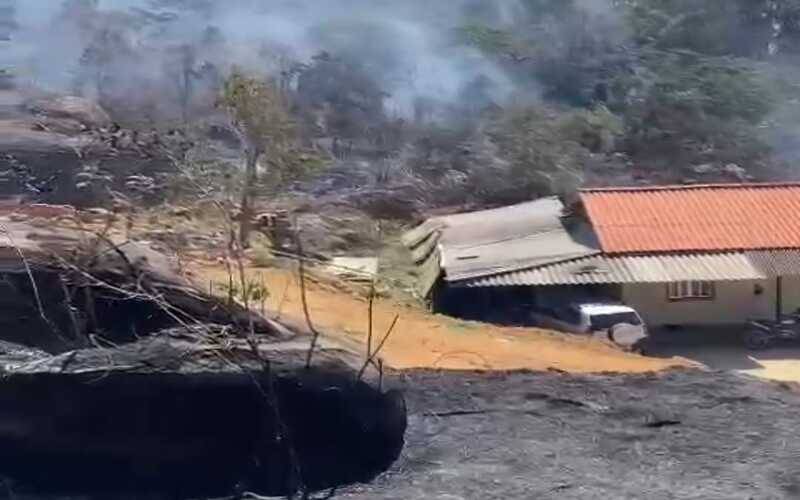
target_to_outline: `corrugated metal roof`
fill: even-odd
[[[575,230],[571,232],[562,230],[547,232],[518,239],[472,246],[454,247],[441,244],[442,267],[445,272],[446,279],[450,281],[486,276],[560,262],[567,261],[601,253],[588,245],[582,244],[579,235],[587,235],[587,230]]]
[[[439,258],[435,261],[444,272],[448,280],[459,280],[497,274],[535,266],[559,262],[600,253],[594,233],[585,221],[570,221],[563,217],[564,206],[558,198],[552,197],[516,205],[490,210],[433,218],[403,236],[403,243],[410,247],[415,263],[430,263],[430,254],[438,254]]]
[[[751,262],[762,272],[769,276],[796,276],[800,275],[800,250],[775,250],[771,251],[756,251],[748,252],[747,255]]]
[[[722,251],[780,249],[800,249],[800,184],[722,184],[710,185],[593,189],[581,191],[581,199],[588,217],[597,233],[602,250],[609,254],[657,252]]]
[[[768,276],[751,261],[748,255],[741,253],[725,253],[721,254],[702,254],[647,256],[621,256],[617,257],[595,256],[519,271],[452,283],[456,286],[480,287],[609,284],[640,283],[666,283],[680,281],[736,281],[764,279]]]

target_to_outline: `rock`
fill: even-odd
[[[77,121],[89,128],[98,128],[109,127],[111,124],[111,120],[108,114],[96,103],[90,100],[75,96],[56,96],[54,97],[42,98],[29,101],[26,105],[27,110],[33,114],[40,115],[50,118],[72,119]]]
[[[169,156],[173,153],[179,157],[188,145],[177,133],[162,142],[157,134],[139,134],[134,130],[121,129],[112,123],[103,109],[91,101],[73,96],[59,96],[29,99],[19,91],[0,90],[0,196],[22,195],[43,203],[66,203],[81,207],[110,205],[109,189],[147,201],[163,199],[163,187],[156,179],[175,174],[176,169]],[[153,179],[152,183],[129,182],[136,177]],[[89,181],[79,176],[91,174]]]

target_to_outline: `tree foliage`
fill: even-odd
[[[222,103],[229,112],[232,124],[243,140],[247,149],[257,156],[267,152],[274,153],[285,146],[293,131],[293,123],[282,94],[274,82],[245,74],[236,68],[223,85]]]
[[[797,101],[797,86],[776,83],[775,73],[763,69],[778,67],[800,50],[800,0],[614,0],[587,2],[568,0],[524,0],[527,14],[506,25],[471,24],[458,29],[461,41],[482,51],[520,79],[536,82],[545,101],[553,107],[555,127],[548,126],[528,110],[507,109],[506,132],[493,135],[514,163],[547,172],[559,165],[570,165],[579,172],[575,145],[592,154],[624,154],[636,164],[646,164],[682,179],[683,169],[699,164],[742,164],[756,170],[770,160],[770,148],[763,131],[776,111],[776,103]],[[530,143],[526,146],[517,140],[527,135]]]
[[[496,121],[491,131],[490,136],[503,152],[510,163],[510,168],[507,174],[507,185],[518,193],[518,197],[524,197],[524,193],[533,193],[546,194],[573,189],[580,184],[580,173],[589,156],[590,151],[580,143],[586,138],[581,132],[571,137],[569,133],[564,133],[564,127],[570,128],[570,120],[582,120],[580,116],[570,114],[561,118],[555,111],[536,106],[517,109],[504,115]]]
[[[237,68],[225,82],[221,102],[228,111],[233,128],[237,131],[244,149],[245,163],[245,184],[242,191],[240,241],[244,247],[248,245],[254,211],[253,205],[258,177],[258,165],[262,155],[267,154],[270,169],[276,170],[275,175],[283,175],[292,165],[287,160],[294,128],[293,122],[279,88],[274,82],[247,75]]]

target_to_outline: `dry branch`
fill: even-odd
[[[373,364],[376,357],[382,350],[386,342],[389,338],[393,332],[396,325],[400,317],[398,313],[394,318],[389,328],[384,336],[381,341],[373,352],[368,355],[368,357],[359,371],[357,377],[358,380],[361,380],[366,370],[370,364]]]
[[[313,325],[308,305],[305,281],[305,263],[301,257],[298,262],[299,286],[300,284],[301,299],[305,320],[309,329],[312,333],[312,337],[306,360],[306,367],[310,368],[313,356],[320,334]],[[303,252],[302,247],[302,243],[298,233],[295,230],[294,235],[295,244],[299,255],[302,256]]]

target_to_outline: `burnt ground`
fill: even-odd
[[[389,384],[405,390],[410,416],[406,450],[391,471],[372,484],[341,491],[337,498],[368,499],[645,499],[800,499],[800,393],[794,385],[764,382],[737,374],[676,371],[658,375],[605,376],[576,376],[552,373],[504,373],[488,374],[418,371],[395,376]]]

